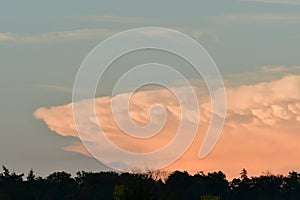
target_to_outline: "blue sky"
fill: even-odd
[[[73,152],[64,151],[63,146],[77,139],[69,137],[62,137],[50,131],[46,125],[33,117],[34,111],[39,108],[66,104],[72,101],[71,91],[76,73],[81,63],[91,49],[104,39],[113,34],[131,28],[150,26],[155,26],[175,29],[192,37],[202,44],[210,54],[224,76],[232,77],[236,74],[255,73],[264,66],[275,67],[282,66],[287,68],[300,65],[300,0],[227,0],[197,1],[83,1],[76,0],[62,1],[1,1],[0,14],[0,90],[1,94],[0,115],[1,138],[0,143],[0,164],[16,170],[28,170],[33,167],[39,174],[43,175],[55,170],[68,170],[73,172],[82,169],[93,170],[105,168],[98,161]]]

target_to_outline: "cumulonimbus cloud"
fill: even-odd
[[[170,170],[178,169],[187,170],[191,172],[215,170],[223,170],[230,176],[236,176],[240,169],[247,168],[251,174],[259,174],[263,171],[269,170],[276,173],[284,173],[290,170],[300,170],[300,162],[299,158],[300,148],[299,144],[300,138],[299,130],[300,126],[300,76],[290,75],[276,80],[249,85],[243,85],[227,89],[227,114],[225,126],[220,140],[209,156],[204,159],[199,160],[197,155],[210,120],[210,101],[200,89],[194,88],[200,100],[199,105],[201,109],[200,124],[197,136],[188,151],[174,163],[166,168]],[[130,103],[130,115],[133,121],[142,126],[149,124],[149,108],[159,100],[164,100],[160,103],[166,110],[168,117],[165,125],[157,135],[147,140],[134,139],[123,133],[118,127],[113,118],[110,106],[112,98],[121,98],[121,96],[96,98],[95,107],[97,118],[94,117],[92,111],[82,109],[82,116],[87,120],[94,122],[95,127],[99,124],[109,139],[115,144],[122,148],[132,152],[143,153],[152,151],[166,145],[174,136],[178,128],[180,119],[180,110],[188,106],[188,101],[180,107],[168,89],[158,89],[160,90],[140,91],[134,94]],[[33,115],[38,119],[42,119],[52,131],[64,136],[78,137],[73,118],[72,103],[48,108],[39,108]],[[90,155],[79,141],[71,144],[64,150],[80,153],[89,157]],[[88,126],[84,128],[86,134],[90,134],[93,141],[94,127]],[[89,99],[77,103],[83,106]],[[190,113],[190,119],[193,124],[193,113]],[[106,151],[99,146],[99,151]],[[117,155],[111,152],[112,157]]]

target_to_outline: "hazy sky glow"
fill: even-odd
[[[291,170],[300,170],[300,162],[299,158],[300,122],[300,0],[223,0],[182,2],[178,1],[151,1],[147,2],[135,1],[94,1],[86,2],[74,0],[70,1],[53,1],[45,2],[30,0],[25,2],[7,1],[0,6],[0,82],[1,102],[0,165],[24,171],[34,167],[37,174],[44,175],[55,170],[67,170],[73,172],[80,170],[101,170],[107,168],[89,155],[82,145],[75,130],[72,115],[72,89],[76,73],[85,56],[100,42],[111,35],[127,29],[148,26],[155,26],[169,28],[183,32],[196,40],[205,47],[218,66],[223,76],[227,93],[227,113],[225,126],[221,137],[215,148],[205,159],[199,160],[197,156],[210,118],[210,105],[205,88],[188,64],[179,59],[161,52],[142,52],[122,58],[114,63],[102,85],[98,87],[96,103],[97,117],[105,122],[104,128],[114,143],[129,150],[138,152],[151,151],[166,144],[173,137],[172,133],[178,129],[178,117],[180,110],[173,98],[165,89],[152,88],[138,92],[132,102],[131,115],[136,122],[143,125],[148,123],[148,111],[144,112],[159,95],[164,96],[164,103],[169,114],[166,125],[158,135],[143,143],[121,135],[121,131],[115,126],[108,106],[112,98],[109,93],[113,83],[113,75],[120,76],[125,69],[142,62],[154,60],[171,65],[182,72],[195,85],[201,109],[201,121],[197,137],[189,150],[175,163],[167,167],[168,170],[189,170],[189,172],[222,170],[231,177],[237,176],[242,168],[246,168],[252,176],[268,170],[274,173],[285,173]],[[87,134],[93,134],[93,127],[87,127]],[[90,116],[88,112],[82,114]]]

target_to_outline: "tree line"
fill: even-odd
[[[194,200],[245,199],[258,199],[266,200],[268,199],[277,200],[283,199],[300,200],[300,173],[293,171],[286,175],[275,175],[267,173],[257,177],[248,177],[247,172],[244,168],[241,172],[241,176],[230,181],[227,180],[225,175],[222,171],[208,173],[206,174],[202,172],[192,175],[187,172],[176,171],[169,174],[163,171],[150,171],[146,173],[89,172],[80,171],[74,177],[69,173],[62,171],[53,173],[44,178],[36,176],[32,169],[27,175],[10,172],[7,168],[3,166],[3,171],[0,175],[0,200],[18,199],[43,200],[58,200],[62,199],[67,200],[136,200]]]

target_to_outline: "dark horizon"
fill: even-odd
[[[293,171],[286,175],[273,175],[269,173],[263,174],[258,177],[249,177],[246,170],[242,169],[239,176],[230,181],[226,180],[226,176],[222,171],[212,172],[206,174],[202,172],[192,175],[185,171],[183,172],[177,171],[167,174],[162,171],[151,171],[143,173],[130,173],[126,172],[122,173],[118,173],[110,171],[104,172],[88,172],[80,171],[74,176],[64,171],[54,172],[44,178],[36,176],[33,170],[30,170],[27,175],[11,172],[3,165],[3,171],[0,175],[0,200],[13,199],[71,199],[75,200],[80,199],[98,199],[105,200],[113,199],[117,200],[164,199],[214,200],[227,199],[262,199],[266,200],[271,199],[285,199],[296,200],[300,198],[300,173]],[[22,177],[26,176],[26,180]]]

